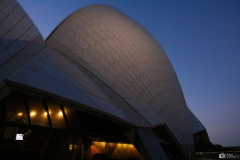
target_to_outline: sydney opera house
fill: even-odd
[[[44,40],[36,27],[17,1],[11,0],[0,0],[0,156],[4,159],[76,159],[80,160],[93,159],[157,160],[174,158],[187,159],[189,154],[195,151],[197,144],[206,145],[211,144],[206,129],[187,106],[179,81],[169,59],[159,44],[149,32],[138,23],[117,9],[106,5],[92,5],[79,9],[61,22],[51,33],[48,37]]]

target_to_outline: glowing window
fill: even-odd
[[[49,126],[48,120],[44,106],[43,101],[40,99],[32,97],[29,97],[28,101],[29,103],[29,108],[31,123],[35,125],[48,126]]]
[[[70,129],[75,130],[80,130],[81,123],[80,125],[79,119],[75,110],[71,108],[64,106],[64,110],[68,120],[70,127]]]
[[[8,96],[7,97],[5,103],[6,115],[6,119],[7,121],[11,121],[21,123],[29,123],[28,120],[26,111],[25,102],[25,98],[22,94],[16,93],[12,93]]]
[[[57,128],[62,128],[67,129],[67,126],[63,115],[59,105],[55,103],[49,102],[47,102],[48,108],[48,109],[50,116],[52,124],[52,127]]]

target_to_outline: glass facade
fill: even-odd
[[[78,127],[81,125],[77,114],[74,110],[74,109],[64,106],[64,110],[66,117],[67,118],[70,129],[77,130],[81,129]]]
[[[63,115],[65,114],[61,111],[60,107],[61,106],[55,103],[49,102],[47,102],[48,109],[48,113],[50,116],[51,121],[52,125],[52,127],[57,128],[61,128],[66,129],[68,128],[66,124],[66,122]]]
[[[29,112],[30,114],[31,124],[36,125],[45,126],[49,126],[49,124],[46,110],[45,110],[43,101],[39,99],[32,97],[28,97]]]
[[[124,139],[118,130],[116,125],[108,121],[89,114],[77,111],[75,109],[52,102],[18,93],[13,92],[0,101],[0,152],[1,158],[8,160],[17,159],[41,159],[48,160],[58,159],[62,160],[69,159],[79,160],[96,159],[131,159],[138,160],[143,159],[136,149]]]
[[[25,104],[25,97],[23,95],[15,93],[12,93],[12,95],[7,97],[5,101],[5,105],[8,107],[5,107],[6,115],[5,117],[7,121],[9,121],[21,123],[29,123],[28,121],[26,109]],[[11,98],[14,97],[14,100]]]

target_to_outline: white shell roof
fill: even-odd
[[[149,32],[139,24],[120,11],[112,7],[104,5],[93,5],[81,9],[77,11],[64,20],[51,34],[47,39],[47,44],[51,46],[71,59],[75,61],[91,72],[97,72],[97,77],[108,85],[105,79],[112,82],[113,86],[109,86],[122,97],[126,96],[126,91],[130,96],[125,100],[129,103],[128,98],[131,99],[131,106],[152,126],[156,125],[162,122],[166,122],[174,133],[177,133],[179,139],[186,139],[192,132],[191,120],[180,85],[174,70],[168,58],[159,44]],[[122,88],[125,92],[118,92],[115,88],[115,86]],[[82,59],[88,65],[81,64]],[[187,139],[191,144],[192,138]]]
[[[0,6],[0,74],[0,83],[3,83],[4,79],[10,75],[25,64],[31,59],[45,46],[44,41],[38,30],[25,12],[19,4],[16,1],[11,0],[7,1],[1,1]]]

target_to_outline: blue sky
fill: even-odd
[[[236,0],[204,0],[198,1],[182,0],[154,0],[150,1],[144,0],[124,0],[120,1],[114,0],[53,0],[49,1],[45,0],[41,1],[33,0],[18,0],[19,2],[32,19],[44,38],[46,38],[53,29],[65,18],[78,9],[88,5],[97,3],[108,4],[117,8],[131,17],[150,31],[163,48],[170,59],[180,81],[185,97],[188,106],[204,125],[207,129],[210,139],[213,144],[220,144],[223,146],[240,146],[240,48],[240,1]]]

